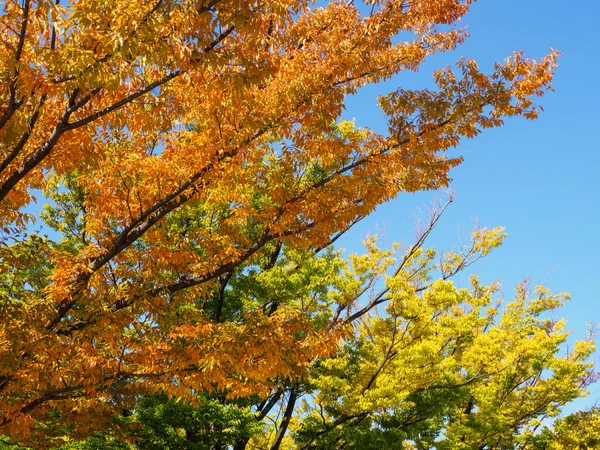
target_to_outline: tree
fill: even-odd
[[[415,70],[426,56],[455,48],[467,35],[455,24],[468,11],[470,0],[421,1],[331,2],[319,8],[303,0],[256,2],[222,0],[74,1],[64,4],[49,1],[11,0],[3,3],[0,69],[0,180],[1,265],[0,432],[42,447],[62,423],[76,436],[101,427],[102,419],[130,406],[141,395],[159,393],[190,398],[192,392],[225,391],[229,398],[268,394],[278,378],[296,379],[314,359],[333,352],[345,329],[335,314],[327,324],[316,322],[297,308],[281,308],[275,299],[267,309],[239,308],[233,320],[224,321],[225,310],[235,310],[225,292],[234,272],[269,266],[283,248],[314,251],[326,246],[376,206],[402,192],[445,186],[449,170],[461,161],[445,152],[483,129],[501,125],[503,116],[536,117],[537,109],[532,99],[550,89],[556,56],[554,51],[537,63],[517,52],[486,77],[472,60],[460,60],[457,73],[448,68],[435,72],[436,90],[397,90],[379,101],[389,120],[389,133],[380,134],[339,121],[345,97],[365,84],[378,82],[406,69]],[[37,198],[46,203],[46,212],[39,217],[27,206]],[[396,43],[398,33],[412,33],[411,41]],[[46,225],[36,233],[32,224],[42,216]]]
[[[579,411],[566,417],[556,421],[553,425],[552,429],[545,427],[540,435],[530,437],[533,444],[532,448],[538,449],[559,450],[571,449],[582,450],[590,450],[600,447],[600,439],[598,433],[600,426],[600,412],[597,406],[587,411]]]
[[[565,351],[566,332],[564,321],[552,319],[548,312],[560,306],[568,295],[552,295],[547,288],[518,285],[514,301],[504,304],[498,294],[499,282],[485,287],[473,276],[467,289],[456,286],[450,279],[500,244],[504,236],[503,229],[475,230],[470,245],[445,254],[424,247],[425,240],[440,215],[435,212],[430,223],[412,246],[384,251],[378,248],[374,238],[367,240],[367,253],[343,259],[340,253],[329,250],[319,255],[285,249],[270,270],[239,272],[233,276],[228,294],[267,309],[276,295],[281,307],[299,309],[318,323],[331,318],[331,305],[355,304],[355,309],[340,312],[340,321],[355,325],[345,333],[344,344],[334,354],[316,359],[300,378],[279,378],[267,399],[254,396],[232,400],[217,392],[197,395],[198,406],[160,396],[147,397],[113,425],[121,428],[120,442],[107,431],[85,442],[73,442],[62,450],[109,450],[120,444],[127,448],[190,450],[261,448],[266,449],[401,448],[424,449],[528,449],[597,448],[598,409],[580,412],[553,421],[564,405],[586,394],[586,387],[597,378],[588,358],[595,347],[592,334]]]

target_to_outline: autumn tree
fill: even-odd
[[[7,1],[2,3],[0,53],[0,308],[0,432],[43,447],[58,422],[71,425],[72,435],[87,434],[142,395],[157,393],[188,398],[192,392],[225,391],[229,398],[269,394],[279,378],[294,379],[316,358],[332,353],[345,330],[337,313],[322,324],[297,308],[282,308],[274,297],[267,308],[240,307],[234,320],[223,320],[233,301],[225,294],[233,272],[247,266],[268,268],[282,249],[314,252],[328,244],[381,203],[402,192],[437,188],[448,183],[448,171],[461,161],[445,152],[484,128],[500,126],[504,116],[537,116],[533,98],[551,88],[556,52],[537,62],[517,52],[485,76],[473,61],[462,58],[456,69],[444,68],[434,74],[437,90],[397,90],[379,100],[389,123],[388,133],[377,133],[339,121],[346,95],[405,70],[416,70],[427,56],[456,48],[467,35],[456,24],[471,6],[469,0],[337,2],[317,4],[301,0],[258,2],[220,0]],[[34,201],[47,204],[43,215],[30,206]],[[398,43],[397,36],[413,37]]]
[[[330,248],[318,254],[284,248],[270,269],[238,271],[231,277],[226,296],[240,299],[237,309],[269,309],[276,298],[280,308],[300,310],[315,323],[332,323],[332,314],[348,326],[342,346],[330,355],[314,360],[299,377],[278,377],[266,398],[253,395],[232,399],[217,390],[195,394],[196,406],[185,399],[169,399],[163,395],[146,397],[129,410],[116,417],[112,425],[84,442],[73,438],[64,427],[64,435],[53,441],[63,450],[129,450],[133,448],[178,450],[257,449],[475,449],[551,450],[597,448],[599,415],[596,408],[556,419],[566,404],[586,394],[588,385],[596,379],[589,357],[594,348],[593,334],[566,347],[565,321],[552,319],[550,313],[568,298],[567,294],[553,295],[547,288],[519,284],[513,301],[502,301],[498,283],[483,286],[474,275],[462,288],[451,280],[500,244],[505,234],[501,228],[474,230],[469,245],[446,253],[427,248],[424,242],[440,217],[437,211],[413,245],[381,250],[373,237],[366,242],[367,253],[346,258]],[[232,321],[233,307],[222,313]]]

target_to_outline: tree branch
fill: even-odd
[[[433,213],[429,223],[424,232],[422,232],[416,242],[411,246],[409,250],[404,256],[394,272],[394,276],[398,275],[414,255],[418,249],[422,247],[425,241],[437,224],[442,215],[450,204],[452,203],[453,199],[449,198],[445,204],[438,210]],[[345,323],[350,323],[366,314],[378,305],[386,301],[385,295],[389,292],[390,288],[386,287],[379,292],[371,299],[367,305],[345,319]],[[354,298],[353,301],[355,301],[366,292],[366,288],[358,293]]]
[[[45,92],[41,97],[37,105],[34,110],[27,127],[18,143],[17,143],[13,149],[0,164],[0,173],[2,173],[8,166],[18,155],[24,147],[29,139],[41,112],[41,109],[46,101],[47,95]]]
[[[292,386],[290,390],[289,396],[285,412],[283,417],[278,428],[272,445],[270,450],[279,450],[281,444],[284,437],[293,414],[296,402],[298,398],[298,386]]]
[[[23,13],[23,17],[19,34],[19,38],[16,49],[15,54],[14,72],[12,82],[9,88],[10,92],[8,107],[0,119],[0,130],[5,126],[12,116],[23,103],[23,99],[16,101],[17,94],[16,85],[19,75],[19,65],[23,50],[26,37],[30,10],[31,0],[24,0]]]
[[[78,101],[76,100],[79,93],[79,89],[75,89],[70,96],[67,104],[61,118],[48,139],[44,144],[39,147],[37,151],[16,170],[0,187],[0,203],[8,195],[20,180],[21,180],[32,170],[49,154],[56,144],[63,132],[71,114],[84,105],[92,98],[93,92],[87,95]]]

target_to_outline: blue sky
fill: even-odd
[[[600,99],[597,77],[600,72],[600,40],[595,30],[600,16],[600,3],[593,0],[583,0],[570,4],[556,0],[478,0],[463,21],[472,36],[454,52],[434,57],[426,62],[417,73],[403,73],[384,84],[365,88],[348,100],[344,117],[376,131],[385,131],[385,121],[376,104],[376,95],[385,94],[400,86],[412,88],[431,86],[432,70],[456,61],[462,56],[475,59],[483,71],[491,70],[494,61],[501,61],[513,51],[523,49],[531,58],[540,59],[552,47],[562,52],[554,83],[555,92],[548,94],[540,101],[545,110],[535,122],[520,118],[508,120],[503,127],[486,131],[475,139],[464,142],[452,155],[464,155],[465,162],[452,172],[455,201],[432,237],[431,244],[449,250],[468,235],[476,218],[482,226],[504,226],[509,234],[503,247],[470,268],[468,273],[478,273],[484,282],[501,279],[505,298],[512,298],[514,285],[526,277],[534,284],[544,284],[554,291],[571,293],[573,299],[554,314],[555,318],[565,317],[574,337],[581,338],[586,333],[586,323],[600,324],[600,244],[598,224],[600,220],[600,153],[597,133],[600,129],[597,111]],[[410,221],[416,209],[427,205],[437,193],[404,194],[380,207],[339,241],[339,245],[350,251],[360,251],[359,242],[368,234],[385,230],[385,241],[410,243],[413,232]],[[577,406],[584,407],[600,401],[600,383],[596,384],[587,400],[578,402]],[[600,356],[594,359],[600,366]]]

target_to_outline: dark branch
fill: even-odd
[[[290,390],[289,396],[286,408],[282,419],[278,428],[272,445],[270,450],[279,450],[284,437],[293,414],[296,402],[298,398],[298,386],[292,386]]]
[[[421,233],[418,239],[410,248],[394,272],[394,276],[397,276],[410,260],[417,250],[421,248],[425,241],[437,224],[442,215],[452,201],[451,197],[439,210],[434,212],[425,231]],[[369,302],[369,303],[358,311],[348,317],[345,321],[346,323],[350,323],[361,317],[383,302],[387,301],[386,294],[389,292],[390,288],[386,287],[376,294]],[[362,290],[355,296],[354,301],[355,301],[366,292],[367,288]]]
[[[70,96],[62,116],[59,122],[46,142],[39,147],[37,151],[16,170],[4,183],[0,188],[0,203],[8,195],[17,184],[21,180],[43,160],[49,154],[56,144],[64,131],[71,114],[84,105],[93,97],[93,92],[78,100],[77,99],[80,90],[76,89]]]
[[[2,117],[0,119],[0,129],[2,129],[22,104],[24,100],[17,100],[17,91],[16,86],[19,75],[19,64],[21,59],[26,37],[29,18],[31,0],[25,0],[23,8],[23,17],[19,34],[19,40],[17,44],[15,55],[14,71],[11,84],[9,88],[10,94],[8,106]]]
[[[29,139],[33,130],[38,119],[42,108],[48,95],[44,93],[39,100],[38,104],[34,110],[27,127],[18,143],[17,143],[13,149],[0,164],[0,173],[4,171],[9,165],[18,155],[24,147]]]

